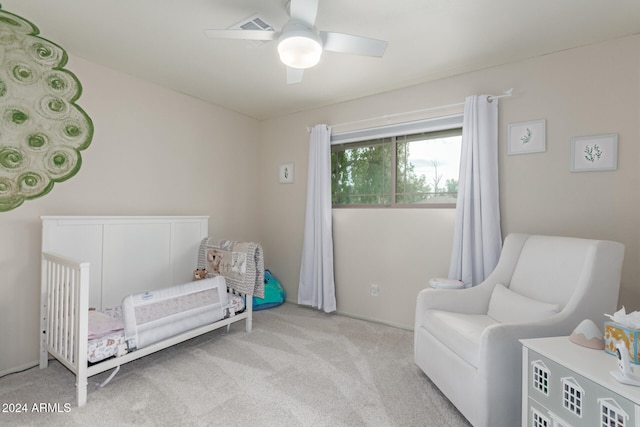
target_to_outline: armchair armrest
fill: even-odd
[[[525,234],[510,234],[505,240],[501,256],[493,272],[481,283],[471,288],[450,290],[446,289],[424,289],[418,294],[416,308],[416,317],[422,317],[422,313],[426,310],[434,309],[461,313],[476,314],[486,314],[493,289],[498,282],[508,285],[522,248],[529,236]],[[416,325],[420,320],[416,319]]]
[[[572,317],[567,312],[560,312],[548,318],[539,321],[523,323],[504,323],[491,326],[484,331],[481,337],[479,365],[487,367],[485,372],[488,377],[513,369],[519,369],[521,361],[521,344],[519,340],[524,339],[569,335],[577,325]]]
[[[418,332],[424,324],[425,317],[428,311],[433,310],[438,310],[468,314],[487,314],[489,302],[495,284],[491,284],[487,281],[475,287],[462,289],[439,289],[427,288],[420,291],[416,299],[416,306],[414,327],[414,331]],[[416,333],[415,337],[416,341],[418,336]]]
[[[570,316],[562,312],[540,321],[528,323],[507,323],[490,326],[483,333],[481,339],[478,372],[481,376],[478,383],[481,388],[478,392],[486,400],[485,407],[490,402],[502,411],[507,411],[521,403],[522,378],[522,346],[519,340],[522,339],[568,335],[575,326]]]
[[[416,306],[416,316],[421,317],[424,312],[431,309],[448,311],[461,313],[480,314],[486,314],[489,302],[494,285],[486,282],[481,285],[475,287],[463,289],[434,289],[428,288],[423,290],[418,294]]]

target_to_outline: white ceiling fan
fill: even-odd
[[[316,65],[321,57],[323,50],[342,53],[367,56],[382,57],[388,44],[386,41],[340,33],[320,31],[315,27],[315,23],[318,6],[318,0],[290,0],[287,4],[290,18],[281,31],[233,29],[212,29],[204,30],[206,36],[210,38],[238,39],[267,41],[278,40],[278,50],[281,61],[287,66],[287,84],[298,83],[302,80],[304,69],[310,68]]]

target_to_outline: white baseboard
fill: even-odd
[[[384,325],[396,328],[401,329],[412,331],[414,330],[414,328],[392,322],[385,321],[378,319],[342,311],[338,310],[334,313],[337,314],[356,319]],[[285,299],[286,302],[298,305],[297,301],[289,299]]]
[[[39,362],[38,361],[34,361],[20,366],[14,367],[4,371],[0,371],[0,378],[9,375],[21,372],[39,366]]]

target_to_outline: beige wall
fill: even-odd
[[[124,75],[72,56],[67,68],[77,75],[84,89],[78,103],[94,121],[95,135],[92,144],[83,154],[83,164],[78,174],[70,180],[56,185],[48,195],[25,203],[13,211],[0,213],[0,358],[0,373],[34,363],[38,358],[39,298],[39,258],[41,239],[40,215],[210,215],[210,234],[226,238],[249,239],[258,235],[256,221],[258,189],[255,184],[259,162],[255,155],[258,145],[259,123],[246,117]]]
[[[431,277],[447,277],[452,246],[455,209],[340,209],[333,212],[336,295],[339,312],[356,317],[382,322],[399,327],[412,328],[416,294],[426,286]],[[379,295],[371,296],[371,284],[379,286]]]
[[[296,301],[303,230],[308,144],[307,127],[317,123],[333,124],[458,103],[471,94],[497,94],[513,86],[515,96],[500,100],[499,150],[502,228],[503,236],[511,232],[551,234],[618,240],[627,247],[620,300],[629,310],[640,309],[639,263],[640,167],[640,35],[497,67],[267,121],[262,124],[263,204],[260,227],[272,270],[282,281],[290,300]],[[427,283],[428,278],[448,274],[454,211],[409,211],[334,210],[335,267],[338,311],[360,317],[412,328],[416,293]],[[620,145],[618,170],[609,172],[570,173],[570,141],[571,137],[618,132]],[[547,150],[543,153],[513,156],[506,155],[507,124],[545,118],[547,122]],[[296,182],[292,185],[277,184],[277,164],[289,161],[296,163]],[[460,106],[424,114],[429,116],[442,115],[460,111]],[[369,283],[381,284],[380,297],[370,296]]]

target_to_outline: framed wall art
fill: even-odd
[[[618,148],[618,134],[606,134],[602,135],[598,135],[572,138],[571,143],[571,161],[570,170],[573,172],[596,171],[604,171],[617,169]]]
[[[280,164],[279,169],[279,184],[290,184],[294,183],[294,179],[295,167],[293,162],[286,163]]]
[[[508,136],[507,151],[508,155],[512,155],[534,153],[546,151],[546,120],[539,120],[516,123],[508,125]]]
[[[0,9],[0,102],[0,213],[20,207],[24,201],[46,196],[56,184],[68,180],[76,175],[82,164],[81,152],[89,147],[92,140],[94,129],[92,120],[76,102],[82,92],[81,83],[73,73],[65,68],[68,60],[67,52],[55,43],[41,37],[39,29],[29,21],[4,10]]]

